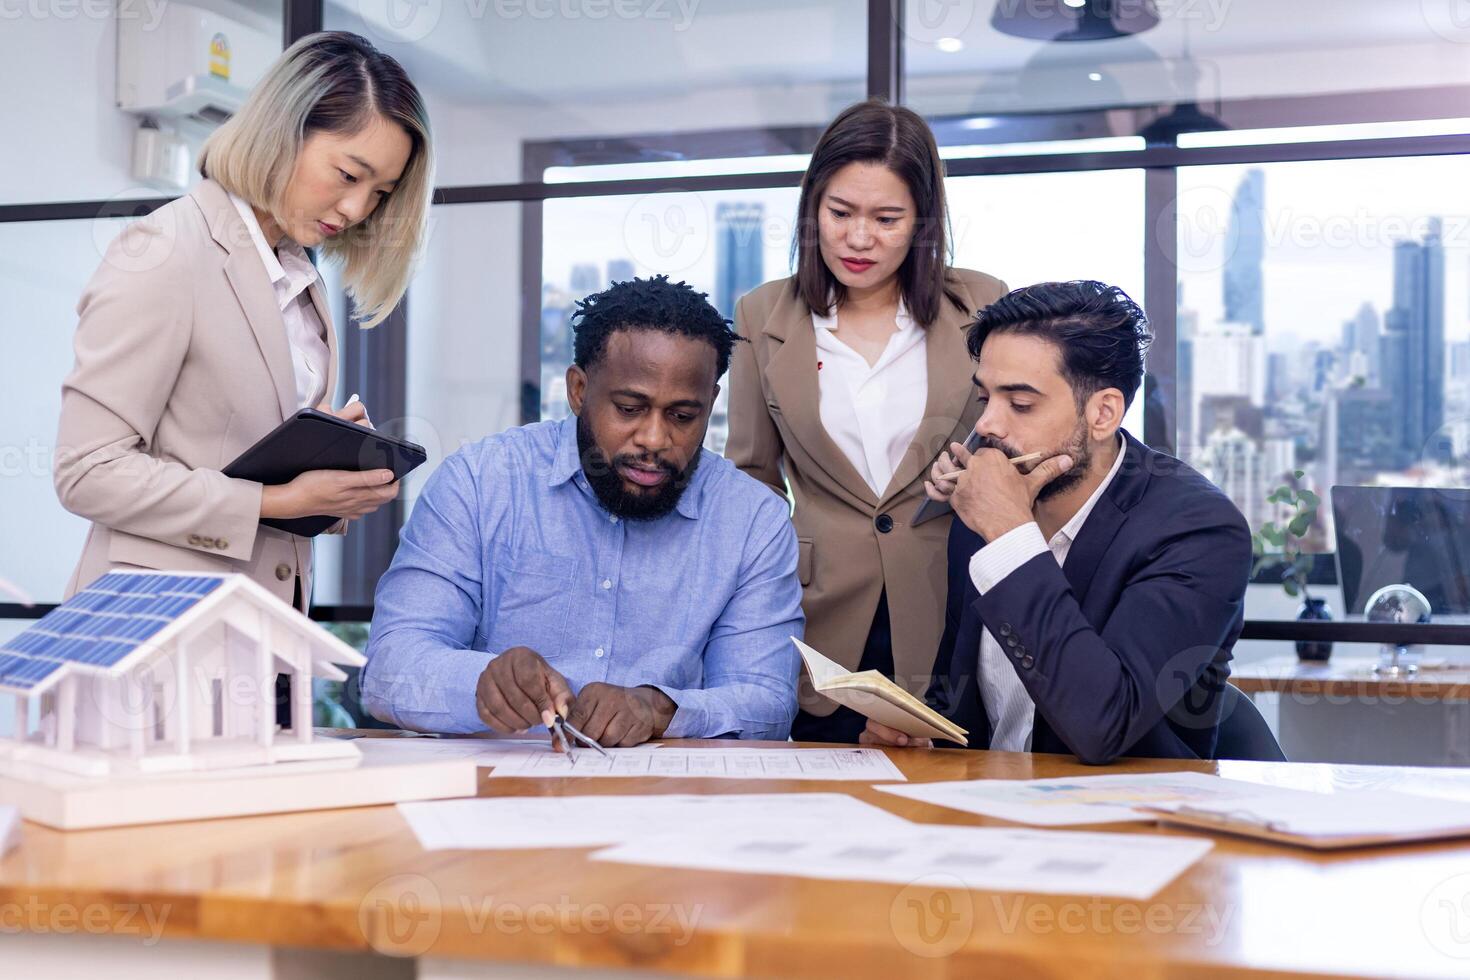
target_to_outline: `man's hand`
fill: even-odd
[[[996,449],[982,449],[972,455],[950,498],[952,508],[965,525],[988,541],[994,541],[1008,532],[1034,520],[1033,509],[1037,495],[1045,485],[1071,468],[1072,458],[1060,454],[1043,460],[1025,474],[1019,472],[1004,453]]]
[[[864,730],[859,737],[859,744],[869,746],[933,748],[933,739],[910,736],[873,720],[869,719]]]
[[[526,647],[513,647],[490,662],[480,676],[476,692],[476,707],[481,720],[494,731],[505,733],[524,731],[539,724],[550,725],[556,713],[564,713],[573,699],[570,688],[565,678],[549,666],[541,655]]]
[[[585,686],[577,696],[567,721],[586,735],[605,747],[638,745],[661,736],[670,724],[677,709],[675,703],[661,691],[652,687],[622,687],[594,681]]]
[[[928,480],[924,484],[927,497],[937,502],[947,502],[953,493],[960,474],[964,471],[971,455],[961,443],[952,443],[949,451],[942,452],[931,467]]]

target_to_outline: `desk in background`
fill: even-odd
[[[1302,662],[1292,655],[1232,666],[1231,682],[1250,696],[1275,696],[1278,740],[1289,759],[1300,761],[1390,765],[1420,764],[1470,766],[1470,667],[1430,668],[1406,678],[1379,677],[1371,672],[1378,658],[1335,656],[1325,663]],[[1440,648],[1427,647],[1425,660],[1433,660]]]

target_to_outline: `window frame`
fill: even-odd
[[[541,295],[541,203],[557,198],[796,187],[803,176],[799,171],[737,173],[703,176],[546,183],[538,178],[548,166],[575,165],[596,148],[599,162],[605,162],[609,141],[627,144],[632,163],[648,152],[694,159],[728,156],[732,147],[768,147],[771,154],[804,152],[815,139],[820,127],[783,127],[609,136],[598,139],[529,142],[522,148],[523,182],[437,187],[433,207],[502,202],[522,203],[521,417],[524,423],[540,418],[540,310],[525,299]],[[1127,169],[1145,171],[1144,228],[1178,224],[1173,210],[1181,167],[1413,156],[1470,154],[1470,133],[1187,148],[1160,142],[1135,150],[957,158],[946,161],[948,177]],[[1210,108],[1231,130],[1403,120],[1420,114],[1423,104],[1463,105],[1470,101],[1470,86],[1445,86],[1379,93],[1228,100]],[[1164,407],[1165,431],[1146,423],[1143,441],[1170,450],[1175,446],[1177,362],[1175,236],[1145,235],[1143,306],[1148,310],[1156,336],[1147,361]],[[989,142],[1058,140],[1134,134],[1172,106],[1158,105],[1108,110],[1064,111],[1006,118],[985,133]],[[906,0],[868,0],[867,93],[902,104],[905,85],[903,19]],[[172,197],[0,204],[0,223],[93,219],[99,216],[141,216],[171,201]],[[372,537],[344,555],[342,595],[364,600],[391,557],[397,525],[384,519],[358,530]],[[1403,642],[1470,644],[1470,628],[1318,623],[1311,638],[1390,643],[1386,629]],[[363,347],[348,363],[352,389],[371,392],[379,414],[402,415],[406,410],[406,373],[389,371]],[[323,28],[325,0],[283,0],[283,46]],[[313,607],[312,618],[325,622],[367,621],[373,608],[362,601]],[[942,146],[955,144],[963,131],[961,116],[930,119]],[[54,606],[0,603],[0,619],[35,619]],[[1310,584],[1336,584],[1334,555],[1318,555]],[[1248,623],[1246,638],[1287,639],[1280,621]],[[1252,583],[1274,585],[1271,569],[1265,569]]]

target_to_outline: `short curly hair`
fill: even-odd
[[[1121,288],[1090,280],[1047,282],[1017,289],[979,311],[968,332],[967,343],[970,356],[978,361],[985,340],[996,334],[1018,334],[1038,337],[1056,345],[1061,353],[1061,370],[1080,407],[1093,393],[1110,387],[1121,390],[1126,406],[1130,405],[1144,377],[1144,356],[1152,338],[1146,313]]]
[[[735,342],[740,339],[727,319],[721,316],[704,293],[697,292],[685,282],[670,283],[666,274],[645,279],[636,278],[614,284],[607,289],[579,301],[571,319],[574,332],[574,364],[585,371],[598,363],[604,354],[611,335],[620,330],[653,330],[702,340],[712,345],[717,357],[717,378],[723,376],[728,369]]]

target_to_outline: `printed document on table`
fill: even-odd
[[[1175,803],[1198,803],[1220,801],[1259,793],[1259,785],[1195,772],[1167,773],[1119,774],[1025,780],[977,780],[926,783],[895,787],[878,787],[881,791],[969,813],[1040,826],[1057,826],[1136,821],[1156,822],[1158,816],[1134,808]]]
[[[907,779],[882,750],[863,748],[841,749],[775,749],[742,748],[688,749],[666,747],[656,752],[611,748],[607,760],[593,752],[581,749],[571,758],[560,754],[516,755],[497,761],[489,778],[649,776],[672,778],[727,778],[765,780],[816,780],[903,781]]]
[[[836,826],[821,834],[795,834],[783,827],[733,834],[687,833],[619,844],[591,855],[594,860],[660,867],[825,879],[885,882],[907,886],[919,882],[942,888],[1121,897],[1140,900],[1149,899],[1211,850],[1212,841],[1200,838],[1037,830],[911,825],[907,834],[859,834]]]
[[[788,793],[784,794],[648,795],[618,795],[575,797],[507,797],[429,801],[399,804],[398,808],[426,850],[573,847],[599,846],[646,839],[654,841],[698,827],[702,833],[747,833],[756,826],[780,827],[783,833],[822,837],[834,827],[865,831],[880,838],[908,833],[918,827],[902,818],[846,794]]]

